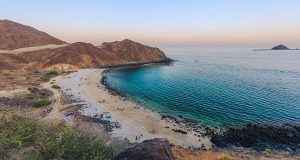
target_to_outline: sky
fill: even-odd
[[[60,39],[64,40],[70,43],[80,41],[92,43],[96,45],[106,41],[110,41],[121,40],[126,38],[148,44],[160,46],[209,46],[250,47],[270,47],[279,44],[285,44],[291,47],[300,47],[300,0],[150,0],[146,1],[136,0],[33,0],[0,0],[0,19],[7,19],[34,27]]]

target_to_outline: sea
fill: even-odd
[[[166,47],[162,48],[166,55],[175,61],[170,64],[155,64],[136,67],[129,67],[110,70],[106,75],[106,82],[111,87],[125,95],[131,100],[144,106],[147,108],[156,112],[166,113],[175,117],[188,118],[210,126],[223,128],[238,127],[242,127],[249,123],[269,125],[300,124],[300,51],[255,51],[251,48],[216,48],[194,47]]]

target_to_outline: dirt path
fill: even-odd
[[[52,88],[50,82],[49,82],[42,84],[42,87],[49,90],[54,94],[52,98],[53,99],[56,101],[49,107],[51,107],[54,109],[49,113],[48,113],[44,119],[45,120],[59,121],[61,119],[61,115],[60,110],[62,106],[61,101],[61,94],[59,90]]]
[[[49,82],[42,84],[43,88],[50,90],[53,94],[52,99],[56,101],[50,106],[48,108],[52,107],[52,111],[51,112],[46,114],[46,115],[43,119],[46,121],[53,122],[57,122],[62,120],[63,113],[64,113],[63,111],[70,107],[78,105],[87,105],[87,102],[79,102],[66,104],[62,104],[61,99],[62,93],[60,90],[52,88],[50,82]]]

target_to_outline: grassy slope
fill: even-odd
[[[95,139],[91,137],[83,136],[77,131],[73,128],[68,127],[63,124],[62,125],[54,126],[47,125],[28,119],[19,117],[15,115],[10,112],[5,112],[0,114],[0,159],[10,159],[12,155],[14,157],[20,157],[17,159],[97,159],[102,160],[109,159],[113,159],[114,151],[112,147],[105,144],[101,141]]]

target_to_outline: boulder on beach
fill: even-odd
[[[155,139],[143,141],[142,143],[138,144],[133,147],[126,150],[122,152],[117,156],[116,160],[175,160],[175,158],[172,153],[169,141],[166,139],[155,138]]]

